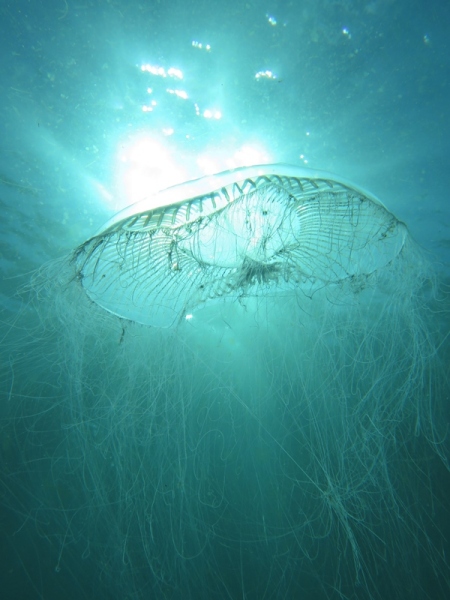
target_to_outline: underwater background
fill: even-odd
[[[400,457],[415,456],[410,465],[391,465],[398,478],[392,482],[412,516],[405,537],[394,543],[378,520],[386,509],[386,523],[402,522],[402,511],[392,503],[375,514],[366,548],[340,521],[341,530],[333,533],[332,518],[321,509],[307,511],[312,533],[303,543],[294,524],[301,501],[286,482],[299,477],[290,464],[276,475],[284,451],[302,456],[303,442],[283,425],[265,433],[278,417],[251,404],[251,420],[243,405],[224,414],[221,407],[236,395],[256,401],[273,389],[291,400],[300,394],[295,362],[279,336],[256,338],[263,362],[254,371],[242,345],[230,335],[223,364],[220,351],[196,339],[197,354],[190,354],[191,338],[181,333],[182,352],[164,338],[159,353],[141,333],[115,350],[124,330],[104,329],[97,314],[90,325],[91,332],[70,329],[70,321],[83,315],[60,309],[67,296],[49,304],[65,335],[63,345],[53,324],[47,338],[34,322],[32,307],[17,325],[16,316],[24,310],[22,290],[41,266],[73,251],[119,210],[173,184],[241,166],[278,162],[335,173],[374,193],[409,230],[445,288],[450,275],[450,3],[442,0],[304,0],[296,2],[142,1],[1,0],[0,5],[0,197],[1,417],[0,590],[1,598],[448,598],[449,590],[450,481],[445,436],[412,450],[407,432],[396,437]],[[136,420],[136,409],[117,408],[109,437],[101,432],[112,413],[69,442],[77,419],[58,421],[58,412],[45,421],[55,397],[59,406],[80,394],[77,386],[86,382],[87,398],[114,396],[118,387],[128,399],[142,398],[146,384],[144,353],[152,366],[152,385],[160,387],[164,397],[183,398],[188,409],[184,422],[177,401],[165,415],[156,411],[149,422],[167,436],[150,447],[157,462],[147,477],[164,487],[158,532],[144,531],[162,551],[147,574],[145,545],[126,554],[117,533],[105,532],[110,510],[117,531],[137,537],[139,527],[124,511],[147,511],[150,497],[127,497],[136,482],[123,483],[135,464],[137,473],[152,457],[139,458],[147,434]],[[200,432],[205,413],[221,432],[213,441],[199,435],[195,481],[202,481],[195,493],[203,508],[197,509],[187,487],[178,495],[172,475],[171,432]],[[431,366],[443,382],[435,399],[443,432],[448,426],[448,314],[439,300],[426,313],[436,315],[438,361]],[[214,531],[213,513],[229,495],[237,502],[226,518],[230,537],[208,562],[207,537],[199,523],[205,515]],[[376,357],[389,347],[387,374],[415,332],[396,320],[391,339],[378,321]],[[103,457],[113,456],[108,473],[92,458],[91,480],[80,471],[91,439],[100,448],[99,437],[111,445]],[[11,405],[32,396],[46,399],[40,409],[21,414],[18,428],[11,428]],[[228,481],[225,464],[250,472],[247,489],[238,477],[227,490],[203,483],[210,477]],[[321,348],[304,357],[318,361],[309,372],[308,386],[321,380],[327,359],[324,337]],[[78,510],[88,505],[90,485],[101,472],[105,489],[114,489],[103,510],[97,489],[87,515]],[[316,436],[318,462],[339,451],[339,444],[328,438],[329,450],[320,445],[335,430],[328,424]],[[344,317],[339,335],[318,324],[307,327],[308,340],[323,333],[336,346],[348,317]],[[180,518],[178,534],[168,528],[163,506],[188,517],[189,525]],[[260,530],[239,531],[240,516],[253,510]],[[371,316],[359,316],[364,325],[352,331],[355,343],[370,333]],[[183,553],[182,526],[200,537]],[[219,371],[202,371],[197,358],[211,356]],[[417,575],[430,546],[437,557]],[[408,563],[421,585],[408,589]],[[238,364],[242,369],[236,389],[228,378]],[[359,582],[355,543],[364,557]],[[118,573],[116,565],[133,563],[133,573]],[[206,408],[213,393],[223,404]],[[87,406],[85,413],[98,418],[100,409]],[[297,536],[299,551],[283,540]],[[192,376],[180,392],[177,378]],[[348,337],[340,348],[343,356],[352,345]],[[280,513],[267,518],[266,510],[281,506]],[[417,368],[429,368],[431,351]],[[125,522],[117,525],[116,500]],[[367,507],[379,492],[367,491]],[[215,524],[223,541],[227,526]],[[86,542],[91,527],[96,546]],[[64,466],[50,459],[67,456]],[[235,429],[227,437],[228,418]],[[50,318],[37,310],[39,322]],[[134,362],[137,347],[143,354]],[[267,364],[275,368],[268,378]]]

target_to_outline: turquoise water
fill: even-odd
[[[42,3],[4,0],[0,6],[2,65],[0,69],[1,335],[1,478],[2,598],[447,598],[449,593],[448,428],[448,303],[443,292],[449,273],[449,44],[450,8],[443,2],[345,1],[263,2],[77,2],[53,0]],[[121,209],[173,184],[240,166],[278,162],[332,172],[374,193],[407,227],[416,243],[401,264],[393,264],[379,281],[359,290],[357,301],[331,302],[327,294],[272,304],[263,293],[258,301],[205,308],[197,327],[194,319],[168,334],[114,318],[91,305],[70,270],[68,255]]]

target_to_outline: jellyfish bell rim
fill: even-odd
[[[322,182],[331,190],[336,185],[362,195],[391,213],[382,201],[369,191],[345,178],[340,177],[330,172],[282,163],[274,163],[240,167],[193,179],[168,187],[122,209],[99,228],[93,237],[99,237],[113,230],[121,229],[121,224],[132,218],[149,212],[183,204],[232,185],[240,186],[247,181],[253,181],[259,178],[270,177],[289,178],[308,181],[312,184]]]

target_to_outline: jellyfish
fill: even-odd
[[[315,175],[299,169],[279,165],[238,169],[170,188],[156,197],[136,204],[111,219],[96,235],[76,251],[76,268],[88,296],[105,309],[121,317],[155,327],[170,327],[179,321],[188,311],[214,299],[230,298],[234,300],[261,295],[262,290],[271,295],[302,290],[308,297],[321,288],[342,286],[358,279],[367,278],[384,267],[400,253],[407,237],[406,227],[392,216],[380,202],[370,195],[324,174]]]
[[[285,165],[262,165],[228,171],[171,187],[120,212],[71,254],[39,269],[28,286],[28,302],[9,333],[6,387],[14,408],[7,424],[20,448],[20,466],[5,475],[4,496],[14,497],[27,527],[30,523],[52,549],[57,573],[76,580],[76,597],[179,598],[402,598],[447,597],[450,581],[443,534],[436,516],[445,514],[445,481],[449,482],[445,395],[449,392],[445,372],[447,301],[429,262],[403,224],[376,197],[352,183],[329,174]]]

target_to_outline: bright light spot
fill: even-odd
[[[259,80],[260,79],[275,79],[278,77],[270,70],[266,70],[264,71],[260,71],[255,74],[255,79]]]
[[[154,75],[165,78],[168,76],[177,79],[183,79],[183,75],[181,70],[177,68],[171,67],[166,71],[162,66],[152,65],[147,63],[140,66],[142,72],[147,72]]]
[[[266,14],[266,18],[267,18],[269,24],[273,26],[276,26],[277,23],[276,18],[268,14]]]
[[[193,315],[191,314],[186,314],[185,319],[188,320],[188,321],[193,319]]]
[[[240,149],[236,150],[233,156],[232,160],[233,164],[228,167],[233,168],[241,166],[250,166],[256,164],[260,164],[270,162],[269,157],[266,151],[256,147],[248,145],[243,145]]]
[[[199,156],[196,161],[197,164],[200,168],[203,174],[212,174],[221,171],[216,161],[212,159],[208,156]]]
[[[172,128],[163,128],[162,131],[164,135],[169,136],[173,135],[174,131],[174,129]]]
[[[203,175],[210,175],[227,169],[231,169],[244,166],[248,166],[273,162],[272,157],[263,149],[257,146],[245,145],[232,152],[228,153],[225,148],[218,150],[209,150],[208,153],[197,158],[197,164]],[[230,142],[230,148],[233,146]]]
[[[343,34],[349,38],[347,39],[351,39],[351,35],[348,29],[347,28],[343,28],[342,31]]]
[[[170,94],[176,95],[178,97],[184,99],[188,99],[188,95],[186,91],[182,90],[172,89],[170,89],[169,88],[165,90]]]
[[[171,77],[178,79],[183,79],[183,75],[181,70],[176,68],[171,67],[171,68],[168,69],[168,75]]]
[[[193,41],[192,42],[192,47],[209,52],[211,49],[211,48],[210,44],[207,44],[203,45],[202,43],[195,40]]]
[[[184,172],[176,163],[174,159],[176,153],[170,150],[164,141],[160,141],[146,135],[140,135],[121,146],[117,159],[116,175],[117,179],[116,186],[119,191],[120,205],[116,205],[114,209],[119,209],[138,201],[172,185],[189,179],[189,174]],[[165,135],[170,135],[172,130],[168,129]]]
[[[153,91],[153,89],[149,87],[148,89],[147,87],[147,93],[151,94]]]
[[[166,72],[164,68],[156,65],[145,64],[141,66],[141,71],[150,73],[151,74],[165,78],[167,76]]]
[[[219,120],[222,118],[222,114],[220,110],[205,109],[203,113],[203,117],[207,119],[214,119]]]
[[[142,107],[142,111],[145,112],[151,112],[153,111],[153,107],[152,106],[144,105]]]

